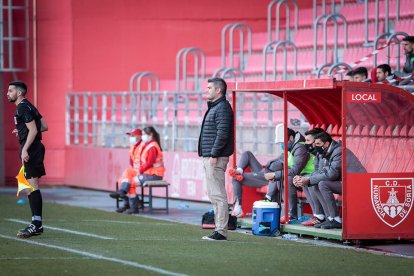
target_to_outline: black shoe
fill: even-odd
[[[124,213],[129,214],[138,214],[139,213],[139,209],[137,208],[130,208]]]
[[[30,224],[29,226],[24,229],[19,230],[17,234],[17,237],[22,238],[30,238],[30,237],[39,235],[43,233],[43,228],[42,226],[38,227],[37,228],[34,224]]]
[[[339,222],[334,219],[335,220],[329,221],[329,223],[325,225],[321,225],[320,229],[341,229],[342,227],[342,223]]]
[[[124,207],[117,208],[115,211],[118,213],[122,213],[129,209],[131,207],[129,206],[122,206]]]
[[[321,227],[329,224],[330,224],[331,221],[329,219],[325,219],[325,221],[321,223],[317,224],[314,225],[315,228],[323,228]]]
[[[127,196],[124,194],[122,194],[118,192],[113,192],[109,194],[110,197],[116,199],[127,199]]]
[[[211,235],[207,236],[203,236],[202,239],[205,240],[211,240],[222,241],[226,241],[227,239],[227,238],[216,231],[214,231]]]

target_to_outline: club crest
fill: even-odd
[[[384,223],[393,228],[400,224],[400,223],[406,219],[410,212],[412,207],[414,178],[373,178],[371,181],[371,199],[373,207],[377,215]]]

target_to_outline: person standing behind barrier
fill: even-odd
[[[352,80],[355,82],[369,82],[368,75],[368,71],[366,67],[359,67],[352,71]]]
[[[406,56],[406,60],[403,68],[403,72],[406,73],[410,73],[408,74],[414,73],[414,36],[406,36],[406,37],[402,39],[401,45],[402,45]]]
[[[130,132],[125,133],[129,136],[130,149],[129,150],[129,157],[130,168],[125,169],[121,177],[117,182],[118,186],[118,192],[110,194],[110,197],[118,199],[118,197],[122,199],[124,203],[122,207],[116,209],[116,212],[121,213],[126,211],[129,215],[135,212],[135,210],[131,209],[130,198],[132,202],[136,195],[136,188],[137,184],[135,178],[138,173],[141,152],[143,143],[141,142],[142,130],[140,129],[135,129]]]
[[[42,209],[43,205],[42,196],[39,187],[39,179],[46,174],[44,165],[45,147],[41,142],[42,138],[42,132],[47,131],[48,127],[44,119],[37,109],[25,98],[27,91],[27,87],[25,83],[20,81],[14,81],[9,83],[7,95],[8,100],[16,105],[17,109],[14,117],[14,121],[16,128],[12,131],[17,135],[20,145],[19,155],[24,166],[25,176],[32,189],[26,189],[30,205],[32,216],[32,223],[24,229],[18,231],[17,237],[22,238],[29,238],[32,236],[43,234],[42,217]]]
[[[202,239],[211,240],[227,240],[228,220],[229,219],[227,195],[225,187],[225,173],[229,160],[229,156],[233,154],[234,148],[234,140],[233,111],[230,104],[226,98],[227,83],[220,77],[208,79],[207,92],[207,102],[208,108],[204,116],[201,128],[198,144],[198,155],[203,158],[203,165],[206,179],[208,196],[213,206],[215,218],[215,230],[211,235],[202,237]]]

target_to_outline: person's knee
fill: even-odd
[[[319,189],[322,192],[330,191],[331,190],[330,187],[330,182],[328,181],[321,181],[318,183]]]

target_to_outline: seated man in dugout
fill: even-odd
[[[314,149],[317,154],[314,161],[315,167],[315,171],[309,175],[301,176],[296,176],[294,179],[294,185],[298,187],[311,186],[317,185],[314,191],[318,200],[322,206],[327,219],[324,222],[313,225],[317,228],[328,229],[342,228],[342,220],[339,214],[339,210],[335,199],[334,194],[342,194],[342,145],[341,141],[335,142],[328,133],[322,132],[314,136]],[[347,172],[364,173],[366,171],[356,156],[348,149],[346,150],[347,158]]]
[[[276,191],[281,187],[277,187],[277,181],[281,180],[283,169],[283,154],[276,159],[269,161],[264,169],[251,152],[244,152],[241,157],[237,169],[229,169],[229,173],[233,178],[233,186],[235,201],[233,215],[240,216],[244,213],[241,208],[242,194],[242,185],[245,185],[258,188],[267,185],[269,186],[264,201],[271,201],[275,200]],[[288,161],[289,205],[289,217],[294,220],[297,216],[297,188],[293,184],[293,176],[300,173],[311,173],[313,170],[313,160],[310,160],[310,156],[304,144],[304,137],[299,133],[289,128],[288,129]],[[251,173],[245,173],[244,170],[250,166]],[[285,223],[289,219],[282,217],[280,222]]]
[[[143,143],[141,142],[142,133],[141,129],[134,129],[133,131],[126,133],[129,137],[129,142],[130,146],[129,153],[129,159],[130,167],[124,170],[122,176],[117,182],[118,186],[118,192],[112,193],[109,196],[116,199],[121,198],[123,201],[123,206],[115,210],[120,213],[126,212],[128,214],[132,214],[136,212],[135,208],[130,207],[135,205],[136,189],[137,184],[136,177],[138,173],[138,169],[139,165],[141,152]]]

